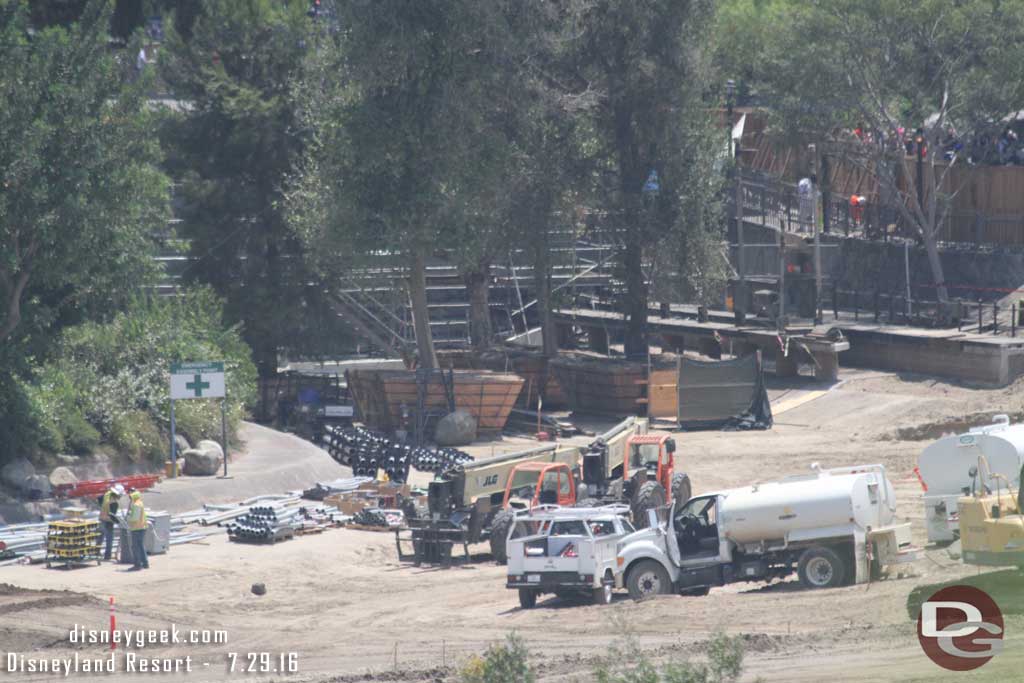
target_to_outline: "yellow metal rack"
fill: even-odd
[[[51,568],[53,562],[62,563],[66,566],[73,564],[82,564],[94,561],[99,565],[101,560],[100,529],[98,521],[73,520],[52,521],[48,526],[46,565]]]

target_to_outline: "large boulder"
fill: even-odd
[[[51,497],[52,492],[52,487],[47,475],[35,474],[24,480],[22,487],[24,491],[28,494],[29,498],[34,500]]]
[[[435,442],[440,446],[464,446],[469,444],[476,438],[477,430],[477,423],[474,417],[466,410],[458,409],[438,421],[435,431]]]
[[[12,487],[18,489],[26,489],[25,483],[28,478],[35,475],[36,471],[31,462],[24,458],[18,458],[0,468],[0,480]]]
[[[188,449],[182,455],[184,462],[183,470],[185,474],[195,476],[206,476],[215,475],[218,471],[224,459],[212,450]]]
[[[196,449],[210,452],[216,454],[219,458],[223,459],[224,455],[221,445],[217,442],[212,440],[202,440],[197,443]]]
[[[56,468],[49,474],[49,481],[52,486],[71,485],[77,484],[79,480],[78,477],[67,467],[61,466]]]
[[[180,434],[176,434],[175,439],[176,451],[179,456],[187,450],[189,450],[191,447],[186,437]]]

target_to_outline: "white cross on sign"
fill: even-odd
[[[219,398],[225,396],[224,362],[195,362],[193,363],[175,363],[171,365],[170,388],[171,399]]]

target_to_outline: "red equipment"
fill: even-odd
[[[132,475],[117,478],[80,481],[75,484],[65,484],[54,487],[53,492],[56,498],[98,497],[110,488],[116,484],[120,484],[126,489],[146,490],[155,485],[160,479],[160,475]]]

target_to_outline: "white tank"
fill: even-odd
[[[793,532],[855,525],[863,530],[885,526],[892,522],[895,512],[895,495],[892,485],[886,477],[884,467],[880,465],[867,465],[845,468],[818,470],[814,473],[722,492],[719,510],[719,528],[730,539],[740,545],[788,538]]]
[[[1024,425],[1011,425],[1007,416],[999,415],[994,420],[993,424],[970,429],[967,433],[944,437],[926,447],[920,456],[918,466],[921,477],[927,487],[927,496],[959,495],[963,488],[971,486],[971,478],[968,473],[971,466],[978,466],[979,454],[984,456],[991,472],[1006,477],[1014,490],[1018,488],[1021,468],[1024,463]],[[1005,483],[997,478],[984,483],[994,490],[998,486],[1005,488]]]

